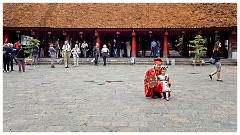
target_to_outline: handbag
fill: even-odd
[[[215,59],[211,57],[209,60],[210,65],[211,64],[215,64],[216,60]]]

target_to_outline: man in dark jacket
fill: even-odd
[[[19,71],[20,73],[21,71],[25,72],[25,58],[24,49],[22,45],[19,45],[19,47],[16,51],[16,57],[18,61]]]
[[[98,57],[100,56],[99,45],[97,42],[93,49],[93,55],[95,59],[94,61],[94,65],[98,66]]]
[[[3,61],[4,71],[2,72],[9,72],[9,66],[11,58],[11,49],[10,49],[8,44],[6,44],[5,46],[4,44],[3,53]]]

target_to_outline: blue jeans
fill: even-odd
[[[99,55],[95,55],[94,59],[95,57],[94,64],[97,65],[98,63],[98,59]]]
[[[51,56],[51,66],[54,66],[54,59],[55,55],[54,54],[49,56]]]
[[[116,47],[114,50],[114,57],[117,58],[118,56],[118,49]]]
[[[103,56],[103,60],[105,67],[106,65],[106,60],[107,56]]]
[[[153,57],[151,56],[156,57],[157,48],[156,47],[152,47],[151,50],[150,58],[151,57]]]

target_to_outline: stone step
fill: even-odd
[[[170,58],[168,59],[162,59],[164,60],[163,64],[166,65],[172,65],[172,64],[175,60],[175,65],[193,65],[192,62],[193,61],[189,58]],[[131,65],[131,58],[108,58],[107,60],[107,64],[120,65]],[[152,65],[153,63],[153,59],[151,58],[135,58],[135,64],[138,65]],[[237,64],[237,60],[227,59],[221,59],[221,64],[223,65],[227,65],[236,66]],[[94,64],[90,61],[94,58],[80,58],[79,63],[80,64],[88,65],[89,64]],[[40,58],[39,62],[37,63],[42,64],[50,64],[50,58]],[[211,64],[207,63],[208,59],[202,59],[206,62],[202,65],[209,65]],[[26,63],[29,64],[31,64],[31,59],[26,59]],[[103,64],[103,61],[101,57],[98,62],[99,64]],[[58,64],[58,61],[61,59],[55,59],[55,64]],[[70,64],[73,64],[73,60],[71,57]]]

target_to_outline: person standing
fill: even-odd
[[[216,74],[217,74],[217,81],[218,81],[222,82],[221,75],[220,76],[221,68],[221,63],[220,59],[221,53],[219,49],[221,48],[221,42],[217,41],[219,42],[216,42],[214,48],[212,58],[216,60],[215,61],[216,70],[214,71],[210,74],[209,75],[209,76],[212,81],[212,77]]]
[[[54,63],[55,54],[56,50],[54,48],[52,43],[51,42],[49,49],[50,56],[51,60],[51,68],[55,68]]]
[[[125,44],[123,40],[122,40],[120,44],[119,42],[119,50],[120,58],[122,58],[124,53],[124,48]]]
[[[79,55],[81,51],[80,50],[77,43],[76,45],[75,43],[75,49],[74,47],[71,51],[73,55],[74,67],[77,66],[78,68]]]
[[[63,46],[62,49],[63,53],[62,53],[64,57],[65,68],[69,68],[70,58],[71,53],[70,50],[71,52],[71,47],[68,43],[68,41],[65,41]]]
[[[148,97],[152,97],[154,99],[161,98],[161,94],[159,93],[162,93],[163,84],[162,83],[164,82],[157,81],[157,76],[161,74],[161,65],[163,61],[159,58],[155,58],[154,61],[154,67],[147,70],[145,74],[144,83],[144,88],[145,96]]]
[[[93,49],[94,63],[94,65],[98,66],[98,57],[100,56],[99,45],[97,42]]]
[[[113,45],[114,53],[114,57],[117,58],[118,56],[118,49],[119,45],[117,41],[115,40],[117,39],[113,39]]]
[[[109,55],[109,50],[106,45],[107,44],[104,44],[102,50],[101,51],[103,59],[104,64],[102,65],[105,66],[106,66],[106,59]]]
[[[21,71],[25,72],[25,58],[24,49],[22,45],[19,45],[19,47],[16,51],[16,57],[18,61],[19,71],[20,73]]]
[[[11,59],[11,50],[9,46],[9,44],[5,44],[3,50],[4,51],[3,60],[4,71],[2,72],[10,72],[9,69],[9,67]]]
[[[161,94],[162,98],[165,98],[168,102],[169,100],[171,90],[170,88],[171,84],[169,76],[166,72],[167,68],[166,70],[167,67],[161,67],[161,74],[157,76],[159,81],[163,82],[162,83],[162,85],[163,89]]]
[[[38,63],[39,53],[39,47],[37,43],[33,48],[33,61],[34,67],[38,67]]]
[[[157,45],[156,49],[157,47],[156,52],[156,56],[160,58],[161,56],[160,57],[161,51],[161,44],[159,40],[157,41]]]
[[[44,58],[45,57],[44,54],[44,49],[42,48],[40,48],[40,58]]]
[[[10,43],[10,53],[11,53],[10,57],[11,71],[15,71],[13,69],[13,61],[14,59],[17,65],[16,54],[16,48],[12,45],[14,44]]]
[[[56,49],[55,58],[59,59],[58,58],[60,53],[60,46],[58,41],[56,44]]]
[[[88,49],[87,51],[88,48],[88,45],[85,40],[84,40],[81,46],[83,53],[85,59],[86,57]]]
[[[157,49],[157,44],[155,40],[154,38],[153,41],[151,43],[151,52],[150,57],[154,56],[152,57],[155,58],[156,56],[156,49],[157,51],[156,47]]]
[[[130,41],[128,41],[124,44],[126,44],[127,53],[127,57],[130,57],[131,50],[131,46]]]

